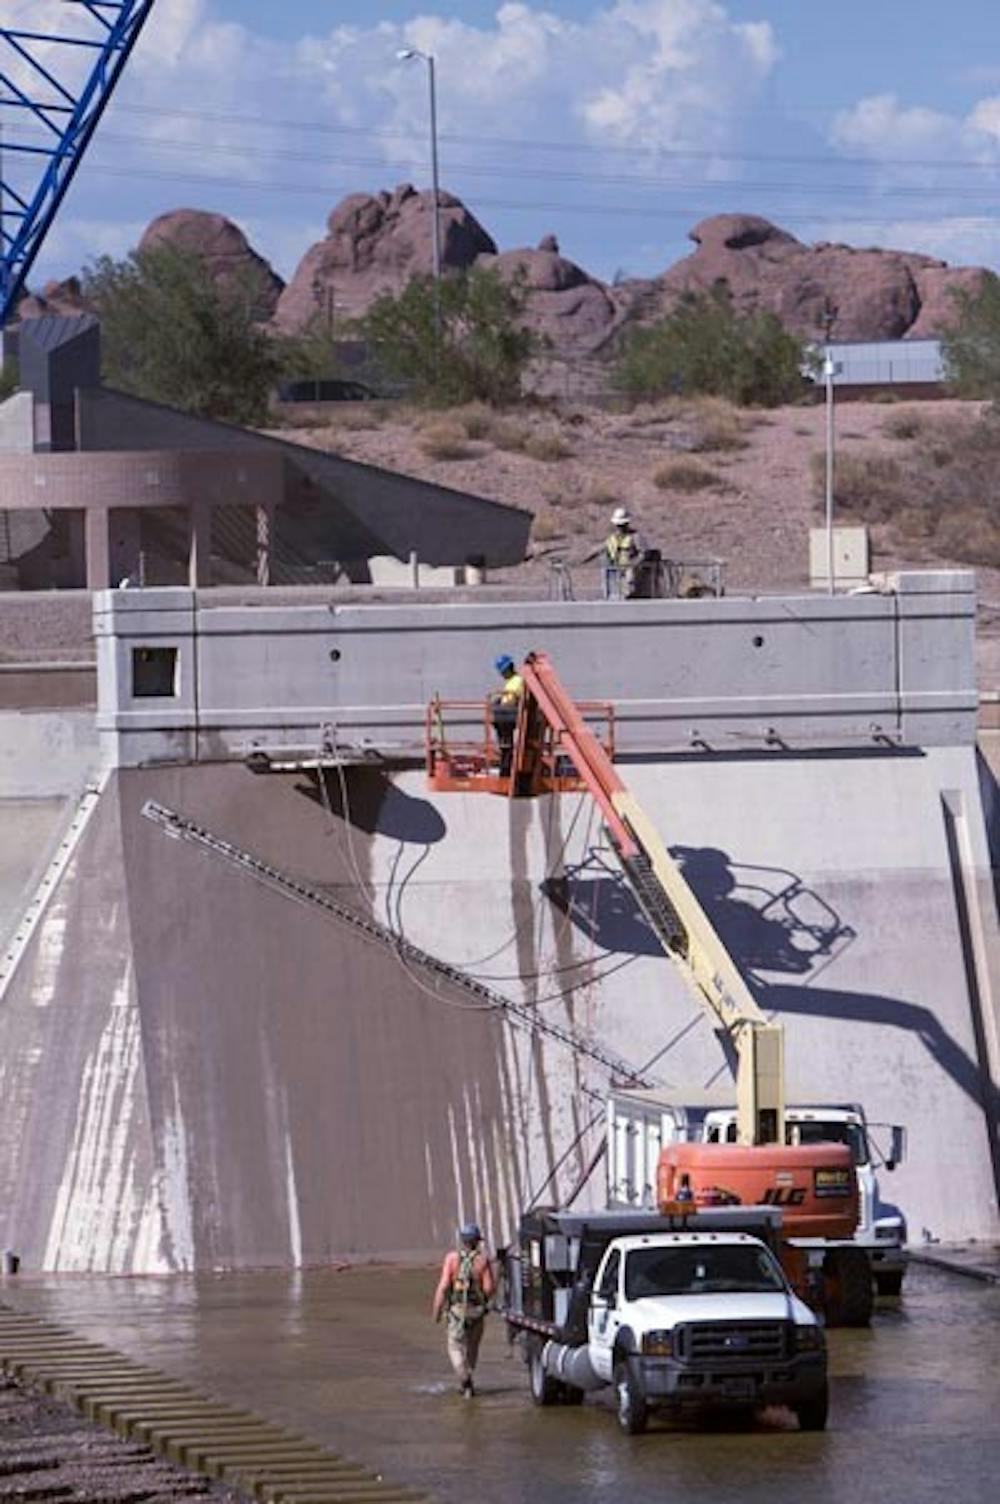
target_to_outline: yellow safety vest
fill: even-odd
[[[505,679],[503,688],[499,693],[499,702],[506,706],[516,706],[524,691],[524,681],[520,675],[514,674]]]
[[[619,532],[615,531],[607,538],[605,546],[608,559],[612,567],[621,568],[635,562],[639,552],[635,534],[630,532]]]

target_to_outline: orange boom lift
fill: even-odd
[[[867,1323],[871,1313],[871,1280],[866,1256],[860,1248],[848,1246],[858,1222],[857,1185],[849,1148],[838,1144],[785,1146],[784,1031],[762,1012],[740,972],[656,830],[614,766],[614,706],[604,702],[573,702],[546,654],[533,651],[518,670],[524,682],[509,776],[500,772],[500,750],[492,731],[489,703],[434,699],[428,708],[426,730],[428,783],[435,791],[486,792],[516,798],[571,791],[588,791],[600,810],[611,847],[637,901],[668,956],[736,1049],[737,1145],[676,1143],[662,1150],[656,1195],[661,1211],[675,1211],[682,1174],[686,1176],[697,1205],[734,1203],[782,1206],[786,1270],[802,1293],[816,1294],[806,1266],[822,1274],[822,1298],[829,1319],[851,1324]],[[809,1250],[792,1244],[790,1239],[810,1239]],[[824,1249],[827,1239],[842,1245]]]

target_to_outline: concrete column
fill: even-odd
[[[195,589],[211,585],[211,508],[203,503],[192,505],[189,515],[189,588]]]
[[[108,508],[88,507],[85,512],[86,587],[90,591],[111,589],[110,514]]]
[[[256,507],[257,569],[257,583],[261,586],[269,586],[271,582],[275,527],[275,507],[272,502]]]

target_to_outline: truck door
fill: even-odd
[[[621,1318],[620,1309],[621,1299],[619,1285],[621,1255],[619,1249],[611,1248],[599,1267],[591,1300],[588,1322],[589,1349],[592,1366],[599,1376],[610,1382],[612,1375],[614,1345]]]

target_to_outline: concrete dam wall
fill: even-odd
[[[420,1257],[436,1251],[459,1219],[475,1214],[502,1241],[523,1203],[567,1196],[590,1163],[603,1131],[602,1102],[611,1076],[589,1045],[677,1095],[728,1084],[721,1042],[654,939],[620,877],[589,800],[576,794],[531,801],[427,792],[422,771],[396,764],[256,776],[235,760],[136,767],[119,762],[0,1000],[0,1237],[33,1269],[141,1271],[323,1262],[337,1257]],[[941,741],[690,753],[625,749],[621,771],[662,832],[765,1009],[786,1024],[789,1090],[797,1101],[863,1102],[871,1121],[908,1126],[908,1161],[880,1183],[883,1201],[905,1211],[913,1241],[997,1235],[997,921],[980,777],[972,738],[954,733],[959,677]],[[487,983],[577,1040],[580,1047],[474,1004],[466,992],[424,974],[393,950],[302,904],[142,818],[152,798]],[[607,692],[633,699],[643,671],[624,662]],[[582,1195],[595,1205],[604,1197],[600,1168]],[[563,651],[569,682],[584,669]],[[787,717],[811,711],[787,695]]]

